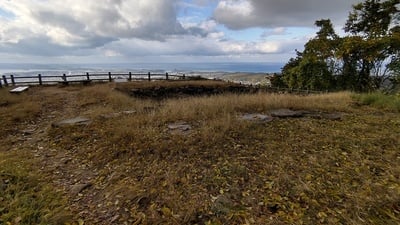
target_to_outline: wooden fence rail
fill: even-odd
[[[80,83],[86,84],[93,81],[102,82],[111,82],[117,79],[126,79],[127,81],[140,80],[145,80],[149,81],[154,80],[180,80],[189,78],[183,74],[156,73],[147,72],[149,73],[113,73],[110,72],[106,73],[97,73],[75,74],[65,75],[67,74],[59,75],[43,75],[39,74],[35,76],[22,76],[8,75],[10,76],[3,75],[0,79],[0,88],[4,86],[29,85],[34,85],[55,84],[60,83],[58,84]]]

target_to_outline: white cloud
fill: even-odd
[[[82,1],[78,0],[20,0],[16,1],[4,1],[0,2],[0,7],[15,14],[15,19],[7,24],[4,20],[0,22],[2,27],[9,27],[0,30],[4,36],[9,36],[7,32],[17,29],[24,29],[24,35],[12,38],[20,40],[29,36],[47,36],[55,43],[67,46],[92,46],[96,44],[97,39],[106,40],[114,40],[120,38],[132,38],[136,37],[144,39],[163,40],[166,36],[184,33],[184,29],[176,19],[175,4],[176,0],[107,0],[103,1],[89,0]],[[105,44],[100,41],[98,44]]]
[[[115,57],[122,56],[121,53],[118,52],[114,50],[109,49],[105,49],[103,52],[104,56],[109,57]]]
[[[330,0],[261,0],[221,0],[214,13],[214,19],[232,29],[243,29],[253,27],[267,27],[272,28],[277,27],[314,26],[314,21],[323,18],[329,18],[338,23],[342,23],[345,21],[352,4],[359,2],[359,0],[338,0],[334,1]]]
[[[237,0],[233,1],[229,0],[224,0],[220,1],[217,7],[217,10],[226,14],[234,14],[241,17],[251,17],[251,14],[254,10],[253,6],[250,1],[244,0]],[[224,16],[228,16],[226,15],[221,15]]]
[[[264,32],[261,36],[264,38],[266,38],[270,36],[279,36],[287,34],[287,28],[283,27],[278,27],[276,28],[270,29]]]

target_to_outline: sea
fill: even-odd
[[[243,76],[250,76],[258,74],[279,73],[284,64],[280,63],[276,63],[244,62],[220,63],[214,62],[216,63],[113,63],[91,64],[67,64],[23,63],[0,63],[0,78],[3,76],[9,77],[11,74],[15,77],[25,77],[36,76],[40,74],[43,76],[60,76],[63,74],[70,75],[90,73],[126,73],[130,72],[135,73],[145,73],[149,72],[154,73],[159,73],[184,74],[188,76],[200,76],[208,78],[223,78],[225,75],[239,73]]]

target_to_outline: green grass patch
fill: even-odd
[[[398,95],[389,95],[377,92],[374,93],[362,94],[358,94],[353,96],[356,101],[363,105],[367,105],[381,109],[400,112],[400,96]]]

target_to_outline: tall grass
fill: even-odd
[[[335,93],[319,95],[303,96],[272,94],[263,93],[238,95],[236,94],[229,94],[206,97],[195,97],[184,99],[172,99],[166,101],[160,111],[160,118],[166,120],[194,120],[216,118],[221,118],[229,115],[231,116],[238,113],[268,113],[268,111],[281,108],[286,108],[302,110],[339,111],[345,111],[349,110],[349,106],[351,101],[350,94],[345,92]]]

